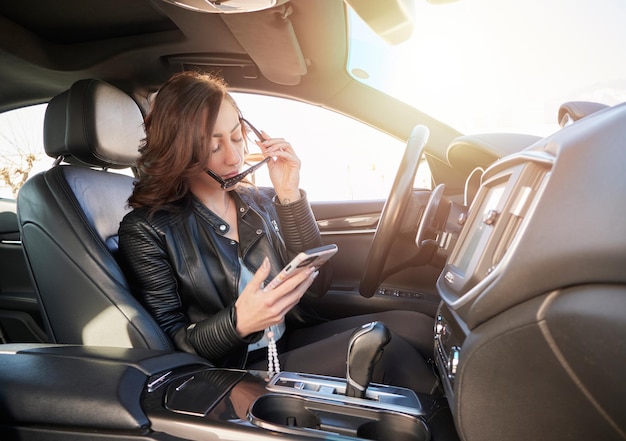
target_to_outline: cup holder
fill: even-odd
[[[359,426],[356,433],[356,437],[376,441],[385,441],[389,440],[400,441],[425,441],[429,439],[429,432],[422,420],[411,418],[407,418],[403,415],[399,415],[387,413],[382,413],[379,420],[375,420],[367,422]]]
[[[267,395],[258,399],[253,405],[251,415],[255,422],[265,422],[273,425],[284,426],[292,428],[300,428],[319,429],[321,422],[319,416],[309,409],[304,404],[304,400],[294,397],[282,396],[278,400],[276,396]]]
[[[258,398],[252,405],[249,412],[249,418],[252,423],[260,427],[280,432],[302,435],[304,430],[309,435],[325,438],[328,433],[343,436],[347,439],[363,439],[375,441],[429,441],[430,433],[423,419],[410,415],[358,406],[346,405],[296,396],[273,394],[267,394]]]

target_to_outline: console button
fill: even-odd
[[[448,378],[452,380],[455,377],[458,367],[460,352],[460,347],[456,346],[453,346],[450,351],[448,359],[448,364],[447,368],[448,372]]]

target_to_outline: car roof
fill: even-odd
[[[85,78],[99,78],[133,94],[142,94],[156,88],[175,71],[194,68],[219,70],[233,88],[254,90],[260,89],[277,94],[293,94],[320,97],[320,90],[337,90],[349,78],[345,71],[346,49],[344,5],[342,1],[294,1],[251,14],[222,14],[200,13],[159,0],[66,0],[51,2],[32,0],[6,0],[0,3],[0,53],[3,63],[0,73],[0,111],[25,105],[44,102],[66,89],[75,81]]]
[[[0,6],[0,112],[46,102],[79,80],[89,78],[106,81],[131,95],[146,113],[149,108],[149,97],[174,73],[183,70],[210,70],[222,75],[233,91],[254,92],[293,99],[338,112],[364,122],[399,139],[407,140],[417,121],[430,128],[429,151],[441,164],[435,173],[452,172],[446,164],[446,147],[460,133],[432,117],[353,78],[346,70],[348,54],[348,28],[347,7],[343,0],[275,0],[276,6],[251,13],[225,14],[203,13],[178,6],[167,0],[62,0],[51,2],[32,0],[2,0]]]

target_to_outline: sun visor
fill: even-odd
[[[239,43],[245,50],[264,76],[272,82],[285,85],[295,85],[299,84],[301,77],[307,73],[307,66],[291,22],[289,18],[292,12],[292,5],[286,4],[271,9],[245,14],[225,14],[220,16]]]

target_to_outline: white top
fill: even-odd
[[[271,326],[265,330],[263,337],[258,342],[250,344],[248,347],[248,352],[268,346],[269,340],[267,336],[268,332],[270,331],[274,333],[274,340],[277,341],[283,336],[286,328],[285,322],[283,320],[281,323]],[[243,262],[241,258],[239,258],[241,270],[239,289],[239,295],[244,288],[250,281],[254,275],[246,266]]]

